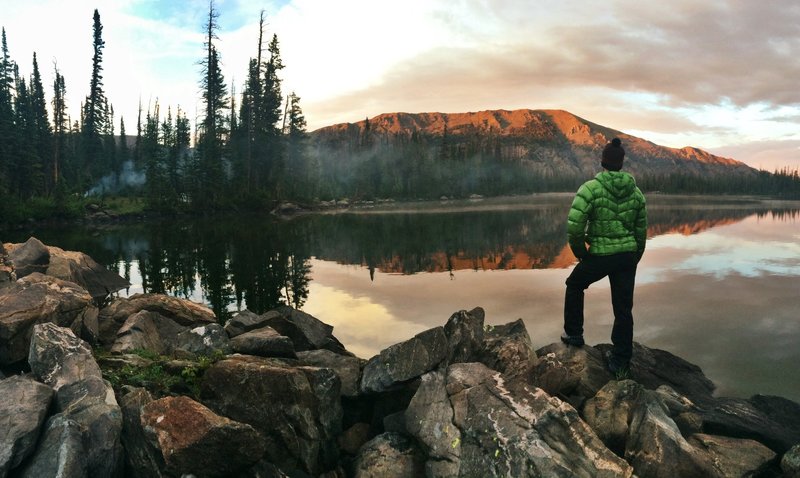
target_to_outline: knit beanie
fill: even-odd
[[[618,138],[613,138],[611,142],[607,144],[603,150],[601,165],[606,169],[610,171],[617,171],[621,170],[625,153],[625,151],[621,145],[621,140]]]

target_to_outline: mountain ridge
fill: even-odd
[[[406,138],[416,134],[424,134],[433,137],[446,137],[456,145],[467,141],[472,137],[490,137],[502,144],[503,157],[529,162],[529,167],[544,169],[567,169],[583,174],[598,170],[602,147],[615,136],[621,139],[626,150],[626,162],[623,169],[636,173],[668,174],[678,172],[701,175],[733,172],[746,175],[755,174],[757,170],[735,159],[719,156],[693,146],[674,148],[658,145],[650,141],[587,120],[564,110],[500,109],[461,113],[426,112],[422,113],[385,113],[354,123],[341,123],[317,129],[310,134],[317,144],[323,143],[333,148],[338,143],[368,136],[390,144],[393,138]]]

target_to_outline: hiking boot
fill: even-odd
[[[625,375],[629,374],[630,368],[629,362],[616,358],[611,351],[607,351],[605,355],[607,362],[607,368],[610,372],[616,376]]]
[[[571,346],[582,347],[585,343],[582,335],[571,336],[567,335],[564,331],[560,337],[562,342],[566,344]]]

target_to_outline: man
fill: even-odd
[[[564,316],[564,333],[560,339],[566,344],[579,347],[583,345],[584,301],[584,292],[591,284],[608,276],[610,281],[613,310],[615,318],[611,336],[613,348],[608,360],[608,368],[614,375],[627,372],[632,354],[633,342],[633,297],[636,269],[645,249],[647,223],[645,199],[630,173],[621,171],[625,153],[619,138],[615,138],[603,149],[601,166],[605,169],[580,187],[572,204],[568,217],[568,237],[570,248],[579,261],[566,281]]]

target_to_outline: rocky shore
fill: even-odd
[[[535,350],[522,320],[499,326],[487,326],[482,308],[457,311],[438,326],[389,347],[368,360],[356,357],[334,336],[332,327],[301,311],[284,306],[260,315],[244,310],[222,325],[206,306],[154,293],[103,301],[106,296],[128,284],[83,254],[49,247],[32,238],[24,244],[4,244],[0,254],[0,477],[328,477],[800,477],[800,405],[782,397],[757,395],[747,399],[718,397],[700,368],[668,352],[636,344],[630,375],[614,377],[607,371],[604,356],[610,345],[568,347],[558,342]]]

